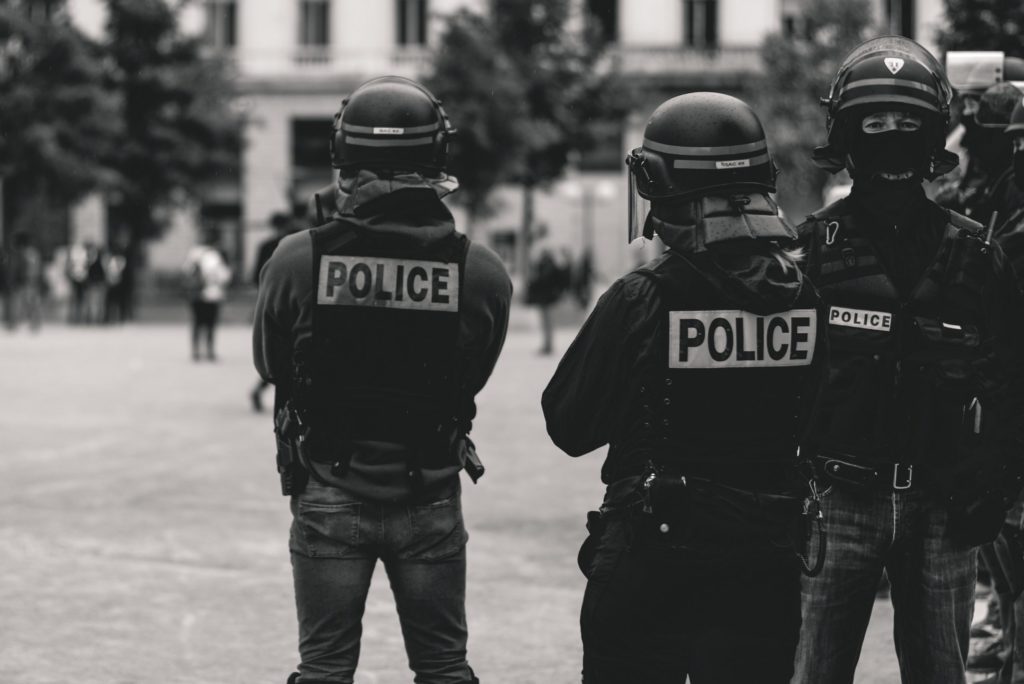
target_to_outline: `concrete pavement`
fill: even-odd
[[[256,378],[250,360],[248,328],[237,324],[220,330],[220,363],[192,363],[184,325],[137,325],[120,328],[44,328],[40,334],[0,334],[0,443],[0,681],[21,684],[282,684],[296,661],[296,631],[287,545],[288,502],[279,495],[269,414],[253,414],[246,395]],[[578,611],[584,584],[575,564],[586,511],[600,503],[599,453],[573,461],[556,450],[546,438],[538,398],[558,359],[538,356],[532,312],[517,310],[516,323],[494,377],[481,397],[474,436],[489,472],[477,487],[465,482],[465,510],[470,533],[469,578],[470,660],[484,683],[555,684],[579,681]],[[363,684],[411,681],[384,572],[378,572],[369,598],[358,681]],[[857,684],[879,684],[899,681],[890,638],[891,608],[879,602],[870,628]],[[564,350],[572,334],[562,330],[557,341]]]

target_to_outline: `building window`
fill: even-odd
[[[397,40],[398,45],[425,45],[427,41],[427,29],[428,13],[427,0],[396,0]]]
[[[205,34],[207,42],[212,46],[219,49],[229,49],[235,47],[237,43],[236,28],[236,0],[206,0],[205,6],[206,20]]]
[[[886,10],[889,22],[889,28],[892,33],[914,39],[915,35],[915,15],[914,0],[886,0]]]
[[[699,48],[711,48],[717,46],[717,0],[684,0],[684,28],[685,44],[690,47]]]
[[[593,27],[595,33],[605,42],[615,42],[618,37],[618,0],[587,0],[588,19]]]
[[[300,0],[299,10],[299,42],[300,46],[317,47],[323,47],[328,45],[330,41],[329,27],[330,23],[330,0]]]

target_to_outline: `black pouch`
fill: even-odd
[[[585,577],[589,577],[590,570],[595,556],[598,544],[607,524],[604,513],[598,511],[588,511],[587,516],[586,528],[589,533],[579,549],[577,560],[578,566]]]

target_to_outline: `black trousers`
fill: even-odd
[[[588,579],[580,620],[584,648],[583,677],[584,684],[623,684],[634,681],[649,684],[683,684],[688,676],[691,684],[789,684],[801,624],[799,563],[792,551],[761,537],[729,537],[729,533],[710,528],[712,539],[676,528],[663,533],[656,517],[639,513],[608,517],[581,549],[580,564]]]

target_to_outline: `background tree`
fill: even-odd
[[[521,125],[526,115],[524,87],[517,72],[503,52],[494,49],[497,39],[493,24],[483,16],[461,9],[449,19],[426,84],[444,104],[458,132],[452,151],[450,170],[460,181],[460,190],[452,198],[466,208],[468,216],[467,234],[472,234],[475,222],[491,212],[490,194],[496,185],[518,175],[522,162],[521,140],[524,136]]]
[[[1024,57],[1024,4],[1016,0],[945,0],[947,28],[939,34],[939,44],[943,51],[954,50],[1001,50],[1010,56]]]
[[[168,209],[195,195],[204,183],[221,174],[235,174],[238,168],[242,121],[230,106],[235,92],[225,62],[203,54],[200,40],[179,34],[175,8],[163,0],[107,0],[108,20],[105,47],[114,64],[114,83],[123,96],[124,141],[111,151],[109,162],[123,176],[117,192],[110,196],[113,221],[131,234],[134,242],[159,235],[168,222]]]
[[[804,0],[792,34],[777,33],[768,36],[762,46],[763,74],[754,84],[754,107],[766,126],[769,143],[781,173],[778,180],[780,202],[788,215],[797,218],[820,207],[822,193],[829,175],[816,167],[811,160],[813,148],[825,142],[824,113],[819,103],[821,97],[825,96],[839,65],[852,48],[875,34],[870,24],[871,6],[868,0]]]
[[[99,49],[79,34],[58,4],[8,2],[0,5],[0,134],[0,174],[4,181],[4,231],[8,236],[19,230],[31,230],[46,252],[63,240],[67,206],[93,190],[116,187],[122,177],[106,162],[107,152],[118,144],[123,130],[119,94],[110,87],[107,66]]]
[[[486,17],[463,12],[452,18],[435,58],[432,83],[450,110],[461,135],[452,163],[472,185],[467,203],[475,212],[486,211],[488,193],[500,182],[514,182],[523,188],[523,209],[517,263],[525,264],[534,224],[534,192],[562,175],[574,152],[585,151],[595,144],[595,126],[604,121],[621,120],[629,103],[616,72],[602,58],[605,45],[584,15],[576,14],[579,4],[568,0],[494,0]],[[488,167],[481,177],[471,179],[484,165]]]

